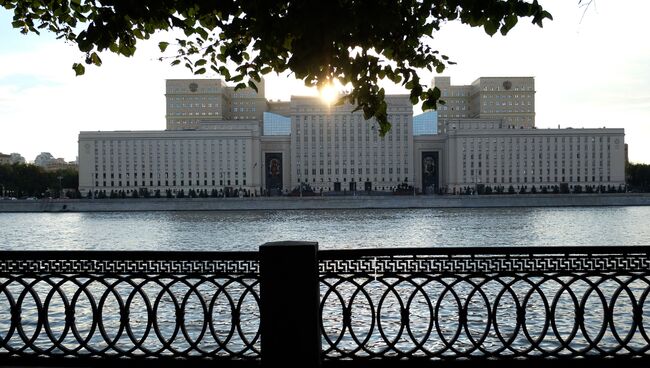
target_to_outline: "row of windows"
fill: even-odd
[[[374,177],[374,183],[382,183],[392,185],[396,185],[404,182],[408,182],[408,177],[400,178],[401,177],[396,177],[394,182],[392,177],[388,177],[388,182],[384,176],[378,181],[379,177]],[[333,179],[328,177],[326,181],[322,178],[317,179],[312,177],[311,180],[312,183],[322,183],[326,182],[330,183],[335,182],[341,182],[341,181],[338,177]],[[352,178],[343,177],[342,182],[362,182],[364,181],[362,177],[357,178],[351,177]],[[310,177],[306,177],[302,178],[300,177],[294,182],[296,186],[300,182],[306,183],[310,183]],[[370,182],[372,178],[366,176],[365,181]],[[358,187],[357,190],[361,190]]]
[[[540,169],[536,171],[534,167],[529,170],[525,169],[521,170],[517,167],[515,171],[511,166],[508,170],[507,175],[513,175],[514,171],[518,176],[522,171],[524,175],[528,174],[532,175],[539,174],[543,174],[545,170],[547,175],[551,175],[551,169],[546,167],[546,170]],[[463,173],[464,176],[467,176],[469,171],[469,175],[473,175],[476,171],[480,176],[483,172],[487,175],[489,175],[491,169],[487,168],[483,171],[481,168],[475,169],[470,169],[464,168]],[[559,169],[554,167],[553,174],[557,175],[561,173],[562,175],[567,174],[572,175],[574,174],[573,167],[568,170],[564,168]],[[590,170],[586,166],[584,169],[584,174],[595,173],[597,172],[601,173],[604,171],[601,165],[597,171],[595,166]],[[503,168],[501,168],[501,176],[505,176],[507,171]],[[576,174],[579,175],[583,173],[580,168],[576,168]],[[497,176],[498,169],[493,169],[493,175]],[[610,173],[610,168],[608,167],[606,171],[608,173]]]
[[[532,99],[533,95],[532,94],[512,95],[490,94],[484,94],[482,95],[483,99],[512,99],[513,97],[516,99],[520,97],[524,99]],[[530,100],[529,103],[530,105]]]
[[[218,98],[222,96],[168,96],[166,101],[192,101],[196,102],[201,101],[217,101],[217,97]]]
[[[528,113],[533,112],[532,109],[528,108],[524,109],[525,108],[522,108],[518,109],[487,109],[482,112],[486,114],[497,113]]]
[[[219,116],[222,114],[218,111],[197,112],[177,112],[179,111],[175,112],[168,113],[168,115],[173,116]]]
[[[234,112],[256,112],[256,107],[245,108],[245,107],[235,107],[231,110]]]
[[[221,88],[211,87],[200,87],[202,88],[197,88],[196,91],[192,92],[193,93],[216,93],[216,92],[221,90]],[[191,92],[188,88],[184,87],[168,87],[167,89],[167,93],[189,93]],[[171,98],[173,97],[169,97],[167,98]],[[191,97],[186,97],[189,98]]]
[[[526,85],[524,86],[519,86],[511,87],[515,90],[513,91],[533,91],[533,87],[531,86]],[[487,87],[489,86],[484,86],[483,89],[483,91],[500,91],[502,87],[498,86],[493,86]]]
[[[503,161],[499,162],[485,162],[484,166],[482,161],[478,161],[476,167],[504,167],[506,166]],[[522,166],[524,167],[528,167],[528,161],[517,161],[515,162],[509,161],[507,166],[511,168],[514,166],[518,167]],[[538,167],[544,167],[549,168],[558,166],[558,162],[554,160],[554,164],[555,165],[551,166],[551,161],[546,161],[546,166],[543,165],[543,161],[539,161]],[[595,168],[596,166],[596,160],[592,160],[590,166],[588,161],[584,162],[585,167],[591,166]],[[609,168],[611,165],[611,160],[605,160],[606,164]],[[470,161],[469,167],[474,168],[475,161]],[[530,161],[530,166],[535,167],[535,160]],[[598,166],[603,168],[603,160],[600,160]],[[576,167],[579,169],[581,165],[580,163],[581,161],[576,162]],[[467,162],[463,162],[462,168],[467,168]],[[572,168],[574,163],[571,160],[568,165]],[[562,160],[562,167],[566,167],[566,162]]]
[[[482,106],[519,106],[519,102],[517,101],[513,102],[511,101],[505,102],[507,101],[500,102],[484,101]],[[531,106],[531,101],[528,101],[527,106]],[[521,105],[523,106],[527,105],[524,102],[521,102]]]
[[[357,168],[355,171],[355,168],[344,168],[329,168],[311,169],[311,175],[332,175],[332,173],[335,175],[339,175],[340,172],[344,175],[351,174],[361,174],[365,173],[367,175],[371,174],[371,170],[368,168]],[[395,168],[391,167],[382,167],[379,169],[376,167],[372,169],[372,174],[394,174],[400,174],[402,170],[404,174],[408,174],[408,167],[401,168],[399,167]],[[298,168],[295,173],[300,177],[301,173],[308,176],[310,174],[310,170],[306,168],[302,169]]]
[[[610,176],[593,176],[575,177],[575,181],[573,176],[568,177],[564,176],[560,177],[556,176],[552,177],[550,176],[546,176],[546,181],[543,176],[535,177],[507,177],[507,181],[505,177],[498,178],[496,177],[489,178],[491,177],[481,178],[477,177],[469,182],[467,181],[467,177],[464,177],[464,182],[468,184],[483,183],[522,183],[549,183],[566,182],[567,177],[569,182],[595,182],[599,179],[598,182],[603,182],[606,177],[606,182],[610,182]],[[580,179],[584,178],[584,180]]]
[[[161,140],[149,139],[112,140],[94,140],[95,147],[104,146],[110,146],[143,147],[153,148],[155,146],[159,147],[164,146],[190,146],[199,147],[208,145],[215,146],[215,142],[221,145],[221,144],[247,145],[249,140],[245,139],[231,138],[216,138],[218,139],[208,141],[204,140],[178,139],[169,140],[165,139]]]
[[[95,181],[95,187],[100,187],[100,182],[102,187],[147,187],[145,186],[153,187],[155,186],[160,187],[179,186],[201,186],[214,186],[218,185],[216,180],[207,181],[209,180],[197,180],[193,181],[189,180],[187,182],[184,180],[159,180],[155,181],[151,180],[147,181],[132,181]],[[236,186],[240,184],[239,179],[228,179],[226,180],[219,180],[218,183],[219,186],[229,186],[234,184]],[[242,185],[246,186],[246,178],[241,181]]]
[[[602,136],[597,137],[593,136],[574,137],[572,136],[566,137],[562,136],[562,137],[519,137],[499,138],[498,142],[502,144],[506,142],[510,143],[514,142],[518,144],[522,142],[525,143],[544,143],[542,142],[551,143],[566,142],[573,143],[575,138],[575,143],[580,143],[581,139],[583,143],[592,142],[597,142],[602,143],[605,141],[609,144],[613,137],[609,136],[605,137],[606,139]],[[488,144],[490,140],[494,143],[497,143],[497,138],[462,138],[460,140],[463,146],[467,144],[478,143],[482,142]],[[619,143],[619,139],[615,137],[614,141],[617,145]]]
[[[227,177],[225,178],[231,177],[231,171],[219,171],[219,177],[222,178]],[[176,179],[177,177],[176,172],[168,173],[170,172],[165,172],[164,178],[166,179],[171,178]],[[131,173],[126,172],[124,175],[125,179],[129,179]],[[181,171],[178,177],[182,179],[184,178],[184,173],[185,172]],[[110,179],[115,179],[116,177],[115,173],[110,173]],[[123,177],[122,173],[117,173],[117,179],[122,179]],[[134,171],[133,176],[134,180],[138,178],[138,173]],[[149,178],[152,179],[154,178],[154,173],[149,171]],[[208,178],[208,172],[203,172],[203,178]],[[95,179],[98,179],[100,177],[99,172],[94,174]],[[195,174],[195,178],[201,178],[200,172]],[[237,177],[239,176],[239,171],[234,171],[234,176]],[[102,177],[103,179],[107,179],[107,174],[103,172]],[[188,172],[188,178],[192,179],[192,172]],[[246,178],[246,173],[244,170],[241,177]],[[215,178],[215,172],[211,172],[211,178]],[[161,179],[161,173],[157,173],[156,177]],[[141,176],[143,179],[147,176],[143,172]]]
[[[217,103],[208,103],[202,102],[204,103],[170,103],[168,104],[168,108],[210,108],[214,107],[215,108],[219,108],[219,104]]]
[[[484,151],[484,154],[479,151],[479,153],[475,155],[473,149],[469,156],[470,161],[476,159],[480,160],[484,158],[489,161],[490,157],[488,150]],[[523,149],[524,154],[520,156],[520,151],[516,150],[515,158],[519,161],[520,157],[524,160],[529,159],[526,149]],[[541,152],[535,155],[534,150],[531,151],[530,159],[533,160],[536,158],[541,159],[545,156]],[[590,150],[592,159],[596,158],[596,150]],[[513,158],[513,151],[508,150],[508,156],[511,161]],[[545,151],[547,160],[551,158],[551,152]],[[467,155],[464,150],[462,157],[463,161],[467,160]],[[581,160],[581,152],[577,152],[575,158]],[[607,153],[607,157],[611,158],[611,152],[608,145]],[[583,160],[589,158],[588,152],[582,155]],[[504,149],[500,154],[501,160],[505,159]],[[564,160],[566,157],[566,152],[563,151],[560,156]],[[556,150],[553,154],[554,159],[558,159],[558,153]],[[603,151],[599,150],[599,158],[603,159]],[[573,154],[571,151],[568,158],[570,159],[574,158]],[[499,157],[496,153],[492,156],[494,160]]]

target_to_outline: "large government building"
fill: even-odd
[[[423,193],[457,193],[486,187],[530,191],[559,187],[617,187],[624,184],[625,147],[623,129],[536,129],[535,124],[535,90],[533,77],[481,77],[470,85],[451,85],[449,77],[436,77],[432,83],[439,88],[446,103],[437,110],[415,116],[407,95],[387,95],[388,117],[393,129],[384,137],[379,137],[377,123],[364,120],[361,112],[354,112],[351,105],[331,106],[316,97],[292,96],[290,101],[269,101],[264,97],[264,82],[259,83],[257,91],[251,89],[235,90],[219,80],[166,80],[166,129],[158,131],[129,131],[79,132],[79,189],[82,193],[104,191],[157,191],[223,191],[242,189],[259,193],[263,191],[287,192],[307,184],[315,191],[388,191],[406,184]]]

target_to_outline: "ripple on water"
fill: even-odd
[[[255,250],[261,244],[268,241],[293,240],[318,241],[322,249],[342,248],[397,247],[495,246],[633,245],[650,244],[650,226],[646,226],[650,213],[650,207],[585,207],[581,208],[537,208],[337,210],[247,211],[218,212],[56,213],[0,213],[0,249],[48,249],[185,250]]]

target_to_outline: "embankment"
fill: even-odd
[[[463,196],[354,196],[320,197],[221,198],[149,199],[114,199],[90,200],[86,199],[74,200],[37,200],[33,201],[21,200],[0,200],[0,212],[81,212],[136,211],[231,211],[321,209],[376,209],[399,208],[484,208],[507,207],[565,207],[588,206],[650,206],[650,194],[631,194],[546,194]]]

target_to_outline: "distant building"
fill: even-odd
[[[18,153],[11,153],[10,156],[10,160],[12,164],[17,164],[15,163],[22,164],[27,163],[24,157]]]
[[[75,161],[71,162],[67,162],[62,158],[57,158],[52,160],[43,168],[47,171],[69,170],[73,170],[78,171],[78,165]]]
[[[11,155],[7,154],[0,153],[0,164],[11,164]]]
[[[43,167],[44,168],[48,166],[51,162],[55,160],[55,158],[48,152],[43,152],[36,156],[34,163],[37,166]]]
[[[454,193],[487,186],[508,190],[510,186],[519,191],[581,187],[618,186],[624,184],[625,150],[624,129],[535,129],[535,90],[533,77],[483,77],[468,85],[452,86],[448,77],[436,77],[432,83],[440,88],[446,104],[435,110],[415,116],[407,95],[386,95],[388,119],[393,129],[384,137],[379,137],[375,120],[365,121],[361,112],[354,112],[351,105],[331,106],[314,97],[292,96],[290,101],[265,101],[262,82],[258,92],[248,89],[236,91],[219,80],[168,80],[166,85],[167,107],[167,131],[81,132],[79,136],[79,190],[123,190],[129,192],[142,189],[170,191],[247,189],[288,191],[307,184],[316,191],[373,190],[390,190],[405,184],[425,193]],[[52,160],[52,156],[43,152],[41,160]]]

